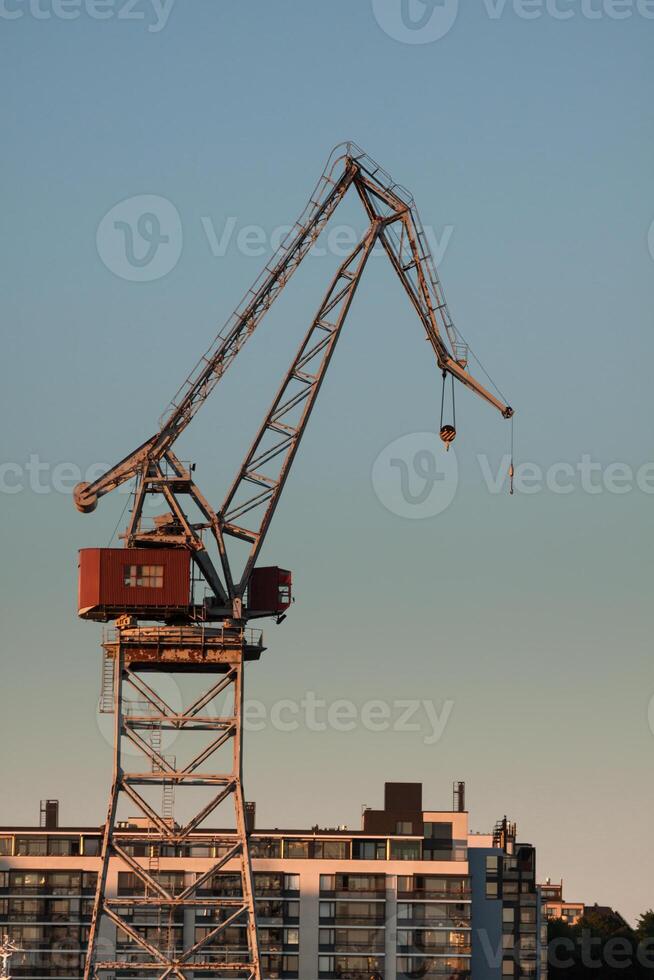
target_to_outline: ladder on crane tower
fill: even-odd
[[[114,710],[114,689],[115,667],[115,659],[109,656],[108,651],[104,647],[103,652],[101,672],[101,690],[99,700],[98,709],[101,714],[112,714]]]
[[[162,778],[162,797],[161,816],[173,829],[174,821],[175,786],[173,781],[165,779],[166,768],[176,770],[176,756],[163,756],[163,736],[160,722],[151,729],[148,740],[153,753],[151,769],[154,774],[159,774]],[[166,950],[168,956],[172,957],[175,951],[174,932],[174,910],[172,909],[165,915],[159,907],[156,927],[159,947]],[[161,872],[161,855],[162,846],[160,836],[152,822],[148,827],[148,872],[154,880],[159,881]],[[146,897],[150,892],[149,886],[146,885]],[[157,761],[157,757],[161,759],[164,765]]]
[[[162,788],[162,802],[160,814],[163,820],[172,827],[174,823],[175,785],[173,779],[166,779],[166,771],[176,771],[176,756],[166,756],[162,755],[163,744],[161,722],[152,728],[149,739],[149,743],[153,753],[151,769],[152,773],[160,775]],[[158,863],[156,869],[150,869],[159,871]],[[150,830],[154,829],[151,824]]]

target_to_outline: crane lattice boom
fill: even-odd
[[[129,480],[137,478],[135,499],[126,535],[127,546],[151,544],[188,547],[217,601],[216,613],[241,617],[243,596],[358,285],[373,247],[380,242],[410,299],[431,344],[439,369],[476,393],[509,419],[514,411],[479,382],[468,370],[468,353],[452,319],[413,197],[353,142],[335,147],[303,213],[228,321],[174,397],[154,435],[92,484],[80,484],[75,491],[75,504],[83,513],[94,510],[99,498]],[[214,389],[303,260],[344,197],[353,188],[360,199],[370,222],[366,233],[337,272],[264,421],[220,508],[216,511],[195,486],[191,473],[172,451],[176,441]],[[142,530],[141,517],[147,493],[162,493],[170,509],[169,521],[160,522],[155,532]],[[248,558],[236,574],[230,562],[226,541],[230,537],[248,543]],[[203,517],[202,523],[191,523],[179,502],[178,495],[189,494]],[[201,535],[205,529],[210,529],[219,551],[221,574],[211,561]]]

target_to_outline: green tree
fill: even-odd
[[[641,914],[636,926],[636,933],[639,939],[642,940],[650,938],[654,938],[654,909],[649,909],[649,910]]]

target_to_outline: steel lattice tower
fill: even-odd
[[[258,658],[263,649],[259,632],[237,628],[169,627],[120,627],[104,644],[106,662],[114,667],[104,675],[112,678],[112,708],[114,715],[114,769],[85,969],[85,980],[110,973],[119,977],[140,974],[163,978],[173,975],[183,980],[189,971],[259,980],[261,971],[242,779],[243,673],[245,661]],[[167,671],[178,669],[198,671],[207,682],[202,695],[181,712],[170,707],[143,673],[157,664]],[[192,833],[194,844],[203,843],[215,849],[216,857],[209,869],[183,888],[174,888],[161,877],[161,858],[188,845]],[[106,888],[110,859],[118,859],[136,878],[138,896],[107,897]],[[208,909],[211,928],[203,938],[186,948],[178,940],[185,910]],[[241,895],[197,895],[230,862],[237,862],[241,883]],[[147,823],[146,856],[135,858],[132,845],[143,845],[144,831],[134,832],[117,822],[118,807],[122,800],[128,800]],[[182,825],[175,820],[173,798],[191,788],[209,793],[209,799]],[[244,928],[247,948],[240,955],[218,953],[211,946],[229,926]],[[102,957],[101,924],[103,919],[117,928],[117,952],[112,959]],[[234,832],[221,836],[213,833],[202,836],[202,823],[218,811],[218,818],[234,824]],[[232,712],[217,717],[211,709],[212,701],[228,697]],[[136,905],[149,912],[145,922],[135,923],[125,913]],[[175,735],[175,757],[163,754],[162,741],[168,732]],[[127,755],[123,748],[126,739],[138,750],[136,755]],[[162,800],[157,808],[144,797],[147,792]],[[122,933],[132,949],[120,955]],[[195,742],[191,755],[185,752],[185,742]],[[206,743],[197,751],[198,736]]]

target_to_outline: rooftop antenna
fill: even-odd
[[[11,976],[9,972],[9,962],[14,953],[18,952],[22,952],[21,948],[6,934],[4,934],[0,946],[0,959],[1,963],[0,970],[0,980],[11,980]]]
[[[453,785],[453,808],[454,812],[465,812],[466,806],[465,799],[466,787],[464,781],[456,781]]]

